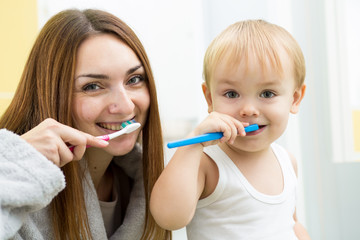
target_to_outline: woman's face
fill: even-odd
[[[115,36],[110,34],[100,34],[91,37],[85,40],[78,49],[75,73],[75,86],[73,98],[73,118],[77,129],[95,136],[109,134],[121,129],[121,123],[131,120],[134,120],[144,126],[146,120],[150,102],[150,97],[147,85],[145,80],[146,76],[142,64],[133,51],[125,44]],[[111,140],[109,146],[105,148],[105,151],[114,156],[123,155],[132,150],[140,132],[140,128],[130,134],[126,134]]]

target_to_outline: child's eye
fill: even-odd
[[[94,83],[88,83],[90,84],[86,84],[82,89],[84,91],[94,91],[100,89],[100,86],[98,84]]]
[[[225,93],[225,96],[228,98],[235,98],[239,97],[239,94],[233,91],[229,91]]]
[[[276,96],[274,92],[267,90],[263,92],[260,94],[260,97],[267,98],[271,98],[275,96]]]
[[[132,85],[136,84],[142,81],[144,81],[145,78],[144,77],[140,75],[135,75],[137,76],[134,76],[128,80],[130,81],[127,82],[127,84]]]

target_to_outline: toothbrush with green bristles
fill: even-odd
[[[134,120],[128,120],[130,121],[123,122],[121,125],[122,129],[118,131],[113,133],[100,136],[98,136],[96,137],[105,141],[108,141],[124,134],[127,134],[132,132],[138,129],[138,128],[142,125]],[[73,153],[73,150],[75,146],[70,146],[69,148]],[[87,145],[87,147],[92,147],[88,145]]]

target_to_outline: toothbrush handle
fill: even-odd
[[[223,133],[221,132],[216,132],[212,133],[208,133],[190,138],[186,139],[179,140],[177,141],[169,142],[167,145],[168,148],[174,148],[188,145],[205,142],[208,141],[215,140],[219,139],[223,137]]]
[[[258,130],[259,128],[260,127],[256,124],[251,124],[253,125],[250,125],[244,128],[246,133],[248,132],[252,132]]]
[[[101,139],[105,141],[109,141],[110,140],[110,136],[108,135],[101,135],[103,136],[99,136],[95,137]]]
[[[223,133],[221,132],[214,132],[212,133],[208,133],[190,138],[186,139],[179,140],[171,142],[170,141],[167,145],[168,148],[173,148],[190,145],[193,144],[205,142],[219,139],[223,137]],[[245,132],[250,132],[255,131],[259,129],[259,127],[257,124],[253,124],[246,127],[245,128]]]

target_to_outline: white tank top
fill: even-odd
[[[216,240],[220,239],[233,240],[293,240],[297,239],[293,229],[295,223],[293,217],[295,209],[297,179],[289,156],[285,149],[276,144],[272,144],[271,147],[280,164],[284,179],[284,188],[282,193],[278,195],[267,195],[259,192],[251,185],[229,157],[226,155],[218,145],[214,145],[204,148],[204,152],[215,161],[219,170],[219,178],[218,183],[213,193],[206,198],[199,200],[195,214],[192,220],[187,227],[187,235],[189,240]]]

